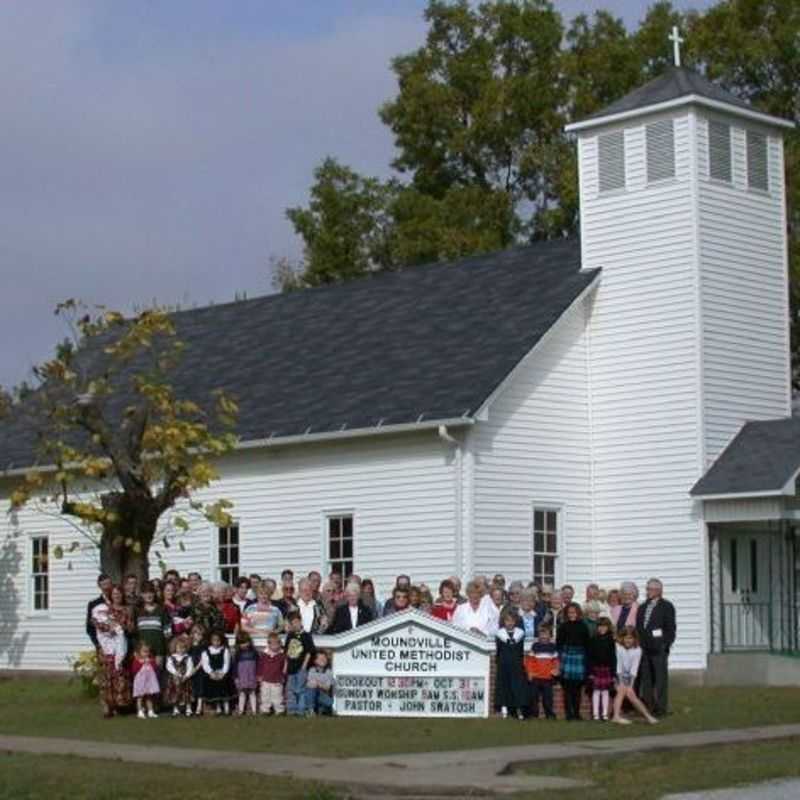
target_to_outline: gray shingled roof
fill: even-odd
[[[732,494],[744,494],[769,492],[778,493],[800,468],[800,419],[796,418],[781,419],[746,423],[737,435],[692,489],[691,494],[697,497]]]
[[[446,264],[427,265],[373,276],[341,285],[268,296],[175,314],[177,332],[187,347],[172,380],[179,394],[202,403],[216,387],[235,395],[240,404],[239,436],[245,441],[409,423],[459,418],[474,414],[491,393],[590,283],[597,271],[580,271],[580,247],[577,238],[543,243]],[[27,425],[0,423],[0,470],[34,464],[33,436]]]
[[[745,109],[754,110],[750,104],[728,91],[709,81],[695,71],[682,67],[669,67],[666,72],[595,113],[584,119],[588,120],[597,119],[644,108],[690,95],[696,95]]]

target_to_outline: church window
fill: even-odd
[[[624,131],[618,130],[598,135],[599,184],[599,192],[606,192],[625,188],[626,181]]]
[[[746,135],[748,184],[750,188],[766,191],[769,189],[768,172],[768,158],[767,137],[763,134],[748,130]]]
[[[711,178],[730,183],[732,179],[731,130],[729,125],[712,119],[709,123],[709,173]]]
[[[219,580],[232,585],[239,579],[240,550],[239,526],[236,522],[228,526],[218,528],[218,548],[217,571]]]
[[[337,572],[344,578],[349,577],[354,571],[354,565],[353,546],[354,542],[353,529],[353,516],[348,514],[331,516],[327,517],[327,567],[329,572]]]
[[[541,585],[555,585],[557,574],[558,544],[559,528],[559,510],[550,508],[535,507],[533,515],[533,535],[534,539],[533,558],[533,580]]]
[[[32,536],[31,543],[31,609],[35,612],[49,611],[49,536]]]
[[[675,157],[674,125],[672,119],[663,119],[647,124],[646,129],[647,175],[649,183],[667,179],[675,177]]]

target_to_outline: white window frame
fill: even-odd
[[[38,617],[47,616],[51,613],[52,603],[52,557],[51,536],[47,533],[36,533],[29,536],[27,542],[27,574],[28,596],[28,615]],[[47,543],[47,567],[46,572],[34,573],[34,541],[43,540]],[[36,578],[45,576],[47,580],[47,608],[41,609],[36,609]]]
[[[357,517],[355,510],[351,508],[326,510],[322,512],[321,560],[322,567],[321,572],[326,577],[332,572],[332,564],[347,561],[352,561],[351,574],[357,573],[357,549],[356,545]],[[330,559],[329,527],[331,519],[346,518],[351,518],[351,532],[352,545],[350,558]],[[342,573],[342,580],[345,585],[348,577]]]
[[[214,528],[214,560],[216,580],[225,582],[234,585],[236,581],[225,581],[223,574],[223,570],[228,570],[235,567],[237,574],[237,578],[242,575],[241,568],[241,547],[242,543],[241,532],[241,525],[239,519],[235,519],[227,526],[218,526]],[[220,557],[220,552],[221,546],[220,542],[221,532],[232,528],[237,528],[237,542],[236,547],[238,555],[238,560],[234,563],[222,563]],[[229,552],[231,547],[229,542],[225,547]]]
[[[541,502],[532,502],[529,528],[530,536],[530,566],[532,578],[536,581],[535,566],[536,555],[554,556],[554,573],[553,584],[554,588],[559,588],[565,582],[564,563],[565,545],[566,515],[563,503]],[[536,535],[535,524],[536,513],[540,511],[546,513],[556,513],[556,551],[552,553],[545,551],[540,552],[536,550],[535,535]]]

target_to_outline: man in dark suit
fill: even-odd
[[[95,608],[102,603],[109,603],[111,590],[113,584],[111,578],[105,574],[100,574],[97,580],[97,584],[100,590],[100,595],[87,604],[86,621],[86,632],[95,647],[98,647],[97,635],[92,615]]]
[[[349,583],[346,588],[345,593],[346,602],[336,608],[331,626],[328,630],[327,634],[336,634],[348,631],[372,621],[372,613],[362,602],[360,598],[360,586],[355,583]]]
[[[646,586],[647,602],[639,608],[637,616],[637,630],[642,650],[642,659],[639,673],[641,698],[655,716],[665,716],[668,710],[668,660],[670,651],[676,637],[676,620],[675,609],[672,603],[663,598],[663,585],[659,579],[651,577]]]

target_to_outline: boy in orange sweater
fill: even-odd
[[[547,719],[555,719],[555,714],[553,708],[553,686],[555,677],[559,675],[559,666],[558,651],[552,640],[552,631],[549,626],[541,625],[538,630],[538,640],[533,644],[529,653],[525,655],[524,664],[529,683],[531,700],[530,711],[531,718],[537,718],[539,714],[539,702],[541,697],[542,706]]]

